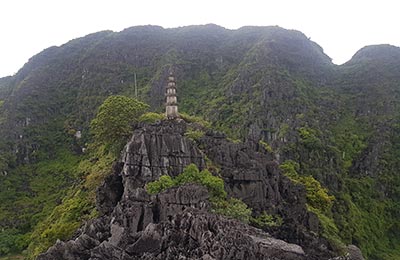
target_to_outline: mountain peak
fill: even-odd
[[[358,51],[355,54],[349,62],[350,64],[355,63],[373,61],[383,61],[387,62],[400,59],[400,48],[392,45],[386,44],[382,44],[378,45],[374,45],[366,46],[362,48]]]

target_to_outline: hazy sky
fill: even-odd
[[[230,29],[235,29],[247,25],[278,25],[285,28],[300,30],[313,40],[319,44],[335,63],[340,64],[350,59],[355,52],[365,45],[388,43],[393,45],[400,46],[400,1],[394,0],[346,0],[239,0],[124,0],[0,0],[0,77],[16,73],[30,57],[48,47],[54,45],[60,45],[74,38],[80,37],[97,31],[109,29],[119,31],[130,26],[151,24],[160,25],[166,28],[197,24],[214,23]]]

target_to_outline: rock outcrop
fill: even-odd
[[[153,125],[143,125],[135,130],[132,138],[125,148],[120,162],[115,165],[114,172],[97,191],[97,206],[101,216],[85,224],[74,239],[66,242],[59,241],[45,253],[39,256],[39,260],[61,259],[76,260],[90,260],[167,259],[280,259],[284,260],[297,259],[327,259],[333,254],[327,244],[312,235],[312,231],[318,229],[318,221],[306,211],[304,189],[293,184],[280,173],[276,163],[272,162],[266,155],[255,151],[245,144],[233,144],[227,141],[223,135],[213,132],[207,132],[200,140],[194,141],[184,137],[188,125],[184,121],[164,121]],[[201,169],[206,168],[206,158],[219,167],[221,175],[226,183],[226,188],[230,196],[241,198],[257,212],[265,211],[281,215],[285,222],[276,234],[290,243],[273,237],[265,232],[238,221],[210,213],[208,191],[203,187],[192,184],[171,188],[157,195],[149,195],[144,188],[146,183],[157,179],[164,174],[175,176],[182,172],[185,167],[193,162]]]

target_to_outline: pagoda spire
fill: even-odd
[[[178,110],[176,92],[176,85],[175,78],[172,72],[170,72],[168,79],[168,84],[166,90],[166,118],[169,119],[175,119],[179,117],[178,114]]]

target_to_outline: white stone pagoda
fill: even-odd
[[[177,100],[176,93],[176,84],[174,76],[172,72],[170,72],[168,79],[168,84],[166,90],[166,118],[169,119],[175,119],[179,117],[178,112]]]

